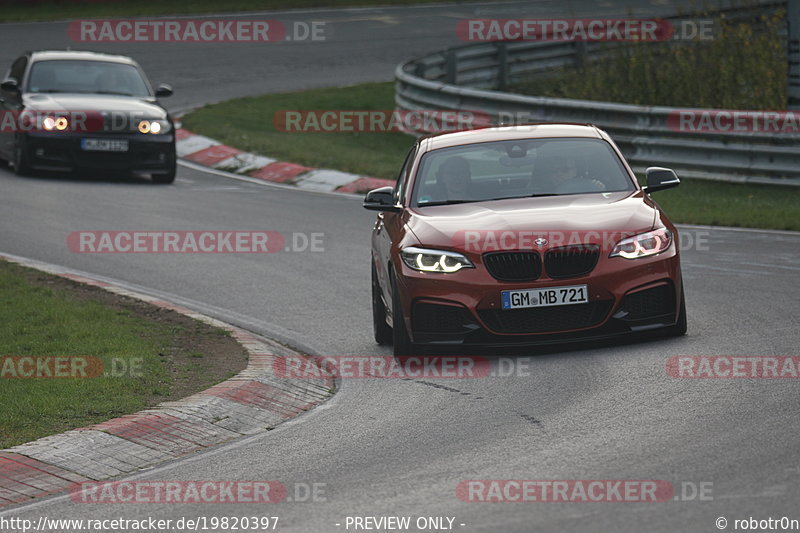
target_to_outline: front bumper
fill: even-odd
[[[414,344],[441,346],[519,346],[593,340],[672,326],[677,322],[682,291],[679,255],[672,249],[653,257],[633,260],[618,258],[603,258],[589,275],[564,279],[552,279],[544,277],[532,282],[502,282],[492,278],[480,263],[474,269],[464,269],[454,274],[435,274],[418,272],[401,265],[397,278],[407,329]],[[589,303],[502,311],[500,293],[504,290],[565,286],[587,284],[589,293]]]
[[[27,154],[31,167],[42,170],[68,171],[78,169],[95,169],[129,171],[167,172],[174,166],[176,158],[175,151],[175,138],[172,132],[162,135],[146,135],[137,133],[125,134],[92,134],[65,132],[32,132],[26,134],[22,145]],[[97,139],[128,140],[128,150],[124,152],[96,151],[82,150],[80,141],[85,138]]]

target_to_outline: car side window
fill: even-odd
[[[25,71],[27,64],[27,57],[24,56],[19,58],[13,63],[11,68],[7,76],[15,79],[20,86],[22,84]]]
[[[408,179],[408,174],[413,163],[416,146],[414,146],[409,151],[407,155],[402,168],[398,176],[397,183],[395,187],[393,200],[394,204],[399,204],[402,198],[403,198],[405,189]]]

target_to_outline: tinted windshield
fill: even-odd
[[[417,175],[412,205],[420,206],[533,196],[593,193],[635,190],[632,181],[616,154],[608,143],[599,139],[572,138],[515,140],[474,144],[432,151],[424,155]]]
[[[136,68],[130,65],[110,62],[71,60],[49,60],[34,63],[31,69],[27,87],[28,92],[49,93],[47,92],[76,93],[115,94],[141,97],[150,96],[147,86],[140,73]]]

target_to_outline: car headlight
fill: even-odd
[[[401,250],[401,256],[403,261],[408,267],[418,271],[429,272],[453,273],[465,268],[474,268],[474,265],[463,255],[459,253],[445,250],[426,249],[414,247],[409,247]]]
[[[640,234],[622,240],[617,243],[608,257],[613,257],[618,256],[627,259],[634,259],[654,255],[662,252],[668,249],[672,243],[673,237],[671,232],[665,228],[661,228],[653,231]]]
[[[168,121],[164,120],[141,120],[138,124],[137,128],[140,133],[147,134],[162,134],[170,132],[170,125]]]
[[[66,130],[69,126],[69,121],[67,117],[61,116],[56,117],[48,115],[41,119],[41,126],[43,130],[50,131],[56,130],[58,131],[62,131]]]

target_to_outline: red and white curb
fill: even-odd
[[[176,149],[178,157],[206,166],[220,170],[312,190],[345,193],[363,193],[376,188],[386,186],[394,186],[395,181],[364,176],[328,169],[319,169],[288,162],[281,162],[269,157],[243,152],[235,148],[224,145],[208,137],[195,134],[180,127],[176,132]]]
[[[248,367],[231,379],[179,401],[165,402],[153,408],[84,428],[72,430],[0,451],[0,508],[65,490],[77,483],[93,480],[102,480],[129,473],[239,437],[264,431],[327,400],[334,390],[333,378],[285,379],[273,374],[273,362],[285,356],[298,354],[249,332],[186,308],[109,283],[78,275],[62,267],[0,254],[2,259],[140,300],[156,306],[174,311],[226,331],[248,351]]]

